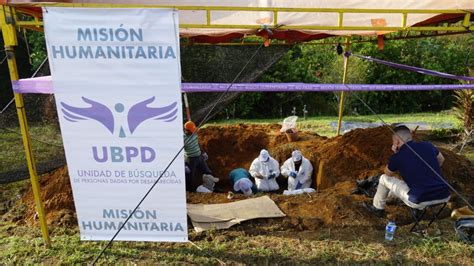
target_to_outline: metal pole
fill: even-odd
[[[22,94],[15,93],[14,96],[24,147],[26,157],[30,176],[36,209],[37,210],[43,239],[46,247],[50,247],[51,244],[48,231],[43,204],[41,198],[39,181],[38,180],[35,161],[32,149],[26,116],[25,108]],[[14,24],[14,8],[6,5],[2,5],[0,11],[0,21],[7,57],[9,70],[11,81],[15,81],[19,79],[15,55],[14,50],[17,45],[17,41],[16,30]]]
[[[344,106],[345,94],[343,90],[340,95],[339,107],[338,122],[337,135],[340,135],[340,131],[341,129]],[[348,65],[349,57],[344,56],[343,58],[344,62],[344,67],[342,83],[346,85],[347,80],[348,70]],[[346,38],[345,51],[348,51],[350,47],[351,43],[351,38],[350,36]]]
[[[185,105],[185,109],[187,117],[187,120],[190,121],[191,121],[191,116],[189,104],[187,96],[187,93],[183,93],[183,96]]]

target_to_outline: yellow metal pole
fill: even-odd
[[[46,247],[50,247],[50,240],[45,215],[43,204],[40,193],[40,187],[37,175],[36,166],[31,144],[23,98],[21,94],[15,93],[14,96],[20,126],[23,140],[24,148],[28,166],[36,208],[37,210],[43,239]],[[0,11],[0,22],[4,40],[10,76],[12,82],[18,80],[19,78],[16,61],[14,50],[17,45],[17,39],[15,27],[13,21],[14,15],[13,17],[14,11],[13,7],[2,5]]]
[[[337,135],[340,135],[340,131],[341,129],[344,106],[345,94],[343,90],[340,95],[339,109],[338,122]],[[342,83],[345,84],[347,83],[348,67],[349,57],[344,56],[344,67]],[[346,38],[345,51],[349,51],[349,50],[351,43],[351,38],[350,36]]]

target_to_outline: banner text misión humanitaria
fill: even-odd
[[[77,28],[77,41],[85,45],[52,45],[51,48],[53,58],[84,59],[167,59],[169,58],[176,59],[176,54],[172,46],[142,46],[140,45],[144,38],[142,29],[131,29],[119,28],[115,29],[109,28]],[[118,42],[122,42],[127,45],[106,45],[100,46],[87,44],[91,42]],[[136,43],[136,46],[130,45],[130,43]]]
[[[49,7],[43,11],[47,47],[58,114],[81,237],[81,240],[109,240],[113,237],[121,241],[152,241],[187,242],[187,227],[184,158],[175,154],[183,144],[183,132],[178,11],[169,9],[125,8],[83,8]]]

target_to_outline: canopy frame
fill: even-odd
[[[466,10],[432,9],[364,9],[342,8],[290,8],[268,7],[206,6],[185,6],[163,5],[135,5],[113,4],[90,4],[68,3],[30,3],[26,4],[15,4],[11,6],[17,6],[18,12],[35,17],[34,21],[22,20],[18,20],[15,26],[36,30],[41,30],[43,23],[41,19],[41,13],[34,12],[25,8],[25,6],[40,7],[78,7],[101,8],[170,8],[185,11],[206,11],[206,23],[180,23],[180,28],[199,29],[249,29],[258,30],[266,27],[277,28],[280,30],[326,30],[343,31],[347,30],[354,31],[448,31],[474,31],[474,26],[471,22],[471,12]],[[271,24],[213,24],[211,18],[214,13],[223,11],[246,12],[268,12],[272,13],[272,20]],[[279,14],[288,12],[301,13],[336,13],[338,17],[336,25],[327,26],[323,25],[283,25],[279,23]],[[348,14],[398,14],[401,18],[401,25],[397,26],[352,26],[344,24],[344,17]],[[462,16],[462,25],[407,26],[407,17],[411,14],[437,14]]]

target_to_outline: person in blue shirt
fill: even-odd
[[[249,172],[245,169],[243,168],[238,168],[233,170],[232,170],[229,175],[232,187],[234,192],[243,194],[249,196],[258,192],[258,190],[256,186],[251,180],[251,176]]]
[[[440,168],[444,161],[443,155],[429,142],[417,142],[413,141],[411,133],[408,127],[401,125],[393,129],[395,133],[392,137],[392,150],[394,153],[390,158],[383,175],[380,178],[376,193],[373,200],[373,204],[364,203],[364,207],[377,216],[382,217],[385,215],[385,207],[387,199],[395,197],[398,198],[411,208],[420,209],[424,207],[419,204],[428,205],[449,200],[450,194],[449,188],[445,182],[439,177],[443,175]],[[402,180],[394,176],[398,172],[403,179]]]

